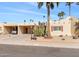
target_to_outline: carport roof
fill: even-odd
[[[17,24],[20,26],[33,26],[38,24],[30,23],[26,23],[24,24]]]
[[[31,24],[33,23],[26,24],[28,23],[22,24],[11,24],[7,23],[9,24],[3,24],[3,26],[33,26],[38,24]]]
[[[18,24],[5,24],[2,26],[18,26]]]

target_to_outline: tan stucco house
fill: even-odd
[[[78,23],[79,20],[75,17],[67,17],[66,19],[62,19],[55,21],[50,21],[50,23],[51,27],[50,25],[51,32],[51,36],[61,36],[59,35],[66,36],[74,36],[75,34],[74,30],[75,32],[75,26],[74,26],[77,21]],[[17,32],[15,33],[19,35],[22,34],[31,34],[31,30],[33,30],[35,25],[39,26],[37,25],[39,24],[33,24],[35,23],[30,24],[32,23],[28,24],[30,23],[26,24],[27,23],[21,24],[12,24],[6,23],[8,24],[0,24],[0,33],[3,34],[10,34],[15,31]],[[46,27],[47,27],[47,26],[46,25]]]

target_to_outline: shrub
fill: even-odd
[[[37,29],[33,30],[34,35],[39,36],[43,36],[44,34],[44,29],[42,28],[35,28]]]

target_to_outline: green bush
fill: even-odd
[[[36,30],[33,30],[33,34],[37,36],[38,36],[38,29],[34,29]]]
[[[34,35],[39,36],[43,36],[44,34],[44,29],[42,28],[38,28],[35,30],[33,30]]]

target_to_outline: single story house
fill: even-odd
[[[54,20],[52,21],[51,19],[50,24],[51,37],[52,36],[61,36],[59,35],[66,36],[74,36],[75,34],[75,26],[74,26],[76,22],[78,22],[79,21],[78,18],[74,17],[68,17],[64,19],[60,19],[55,21]],[[10,24],[6,23],[8,24],[0,24],[0,34],[11,34],[12,32],[16,32],[16,34],[31,34],[31,32],[34,28],[35,25],[40,26],[37,24],[33,24],[35,23],[30,24],[32,23],[28,24],[30,23],[26,24],[27,23],[21,24]],[[48,27],[46,24],[46,29]]]

